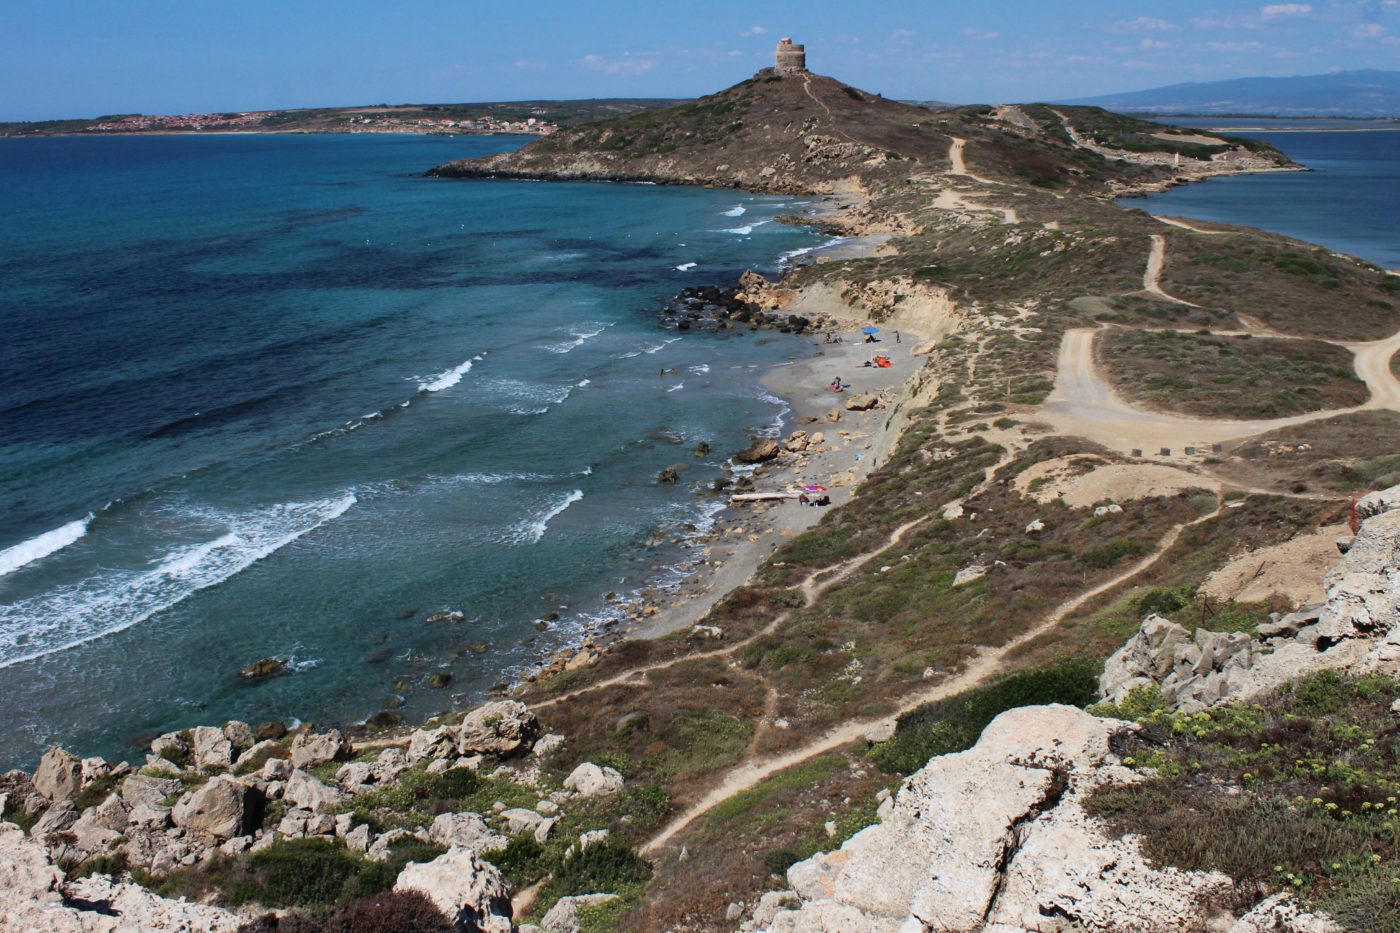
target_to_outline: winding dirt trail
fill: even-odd
[[[1202,235],[1215,236],[1227,235],[1232,231],[1218,230],[1210,230],[1201,228],[1193,225],[1182,220],[1158,215],[1153,215],[1155,219],[1162,223],[1191,231]]]
[[[861,740],[869,727],[900,715],[924,704],[945,698],[979,684],[995,674],[1008,654],[1053,628],[1068,614],[1095,597],[1127,581],[1154,564],[1173,546],[1185,529],[1212,519],[1221,513],[1222,504],[1218,502],[1215,510],[1192,521],[1174,526],[1163,537],[1151,553],[1117,576],[1061,604],[1035,626],[1000,647],[983,649],[960,673],[937,685],[907,696],[891,716],[848,722],[785,754],[763,760],[749,761],[730,771],[724,780],[641,847],[642,854],[654,854],[693,822],[727,799],[757,785],[771,776],[810,759]]]
[[[951,165],[949,174],[967,177],[984,184],[991,185],[1000,185],[1003,183],[973,174],[968,171],[964,158],[964,150],[967,143],[966,139],[950,136],[949,158]]]
[[[746,646],[776,631],[790,616],[790,611],[776,615],[768,625],[746,638],[734,643],[708,651],[691,653],[663,661],[630,669],[613,676],[558,696],[529,704],[533,710],[544,709],[611,686],[639,686],[638,679],[648,673],[671,668],[684,663],[711,658],[730,656]],[[804,608],[812,606],[823,591],[845,579],[858,568],[897,545],[909,531],[928,520],[928,515],[910,521],[896,528],[879,548],[857,555],[838,565],[813,571],[797,586],[804,598]],[[818,579],[829,574],[828,578],[819,583]]]
[[[1151,246],[1143,280],[1143,290],[1161,299],[1190,307],[1201,307],[1193,303],[1168,294],[1160,286],[1160,278],[1165,262],[1166,243],[1164,235],[1155,234],[1150,236]]]
[[[1077,328],[1066,331],[1062,341],[1054,389],[1035,417],[1049,423],[1055,433],[1082,436],[1118,451],[1210,445],[1358,411],[1384,409],[1400,411],[1400,384],[1391,369],[1390,360],[1400,348],[1400,332],[1383,340],[1361,343],[1337,343],[1353,351],[1357,375],[1366,382],[1372,396],[1365,404],[1349,408],[1318,411],[1276,419],[1235,421],[1190,418],[1140,409],[1119,396],[1104,379],[1095,360],[1094,343],[1098,328]]]

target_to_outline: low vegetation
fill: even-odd
[[[1263,891],[1292,890],[1351,929],[1391,933],[1400,929],[1400,734],[1391,706],[1400,695],[1400,683],[1385,677],[1350,678],[1330,671],[1311,675],[1256,704],[1225,706],[1194,714],[1173,713],[1160,707],[1160,697],[1141,690],[1121,707],[1095,708],[1106,715],[1136,719],[1143,731],[1122,741],[1116,750],[1145,777],[1138,783],[1101,788],[1086,805],[1118,835],[1133,833],[1141,838],[1144,852],[1156,865],[1223,872],[1235,880],[1237,905],[1251,904]]]

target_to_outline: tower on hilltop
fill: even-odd
[[[806,72],[805,49],[803,45],[793,43],[790,38],[785,37],[777,44],[775,60],[775,69],[778,74],[798,74]]]

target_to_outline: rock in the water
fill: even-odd
[[[609,767],[602,767],[590,762],[584,762],[574,769],[562,783],[565,788],[585,797],[606,796],[618,793],[623,789],[624,779],[620,773]]]
[[[331,730],[325,733],[297,735],[291,746],[291,760],[294,768],[302,769],[326,762],[348,760],[353,754],[353,746],[345,736],[337,730]]]
[[[617,895],[601,893],[596,894],[567,896],[559,899],[541,920],[541,928],[552,933],[581,933],[581,927],[578,907],[615,900]]]
[[[437,671],[430,674],[426,679],[425,683],[429,688],[440,689],[449,685],[453,680],[453,673],[446,671]]]
[[[226,839],[246,834],[255,822],[258,799],[252,788],[238,781],[223,777],[216,777],[194,792],[189,799],[177,804],[171,814],[175,825],[193,832],[211,836],[217,839]]]
[[[852,411],[864,411],[869,410],[875,407],[879,404],[879,397],[873,394],[862,394],[851,397],[846,404],[846,409]]]
[[[679,480],[679,473],[677,467],[673,465],[667,467],[660,471],[657,478],[659,483],[664,484],[676,484]]]
[[[399,875],[394,887],[395,891],[417,891],[423,893],[447,916],[466,930],[484,933],[513,933],[512,911],[509,887],[501,873],[493,866],[482,861],[469,849],[455,847],[434,860],[425,864],[409,863]]]
[[[334,808],[344,801],[344,796],[340,791],[326,785],[304,771],[298,769],[293,771],[287,779],[283,794],[283,798],[297,807],[317,813],[324,813]]]
[[[518,701],[505,700],[490,702],[469,713],[457,730],[457,750],[460,755],[489,754],[504,758],[528,752],[541,733],[537,717]]]
[[[239,676],[245,679],[258,680],[269,678],[282,673],[287,669],[289,662],[283,659],[271,658],[264,658],[238,671]]]
[[[34,791],[51,801],[74,797],[82,788],[82,763],[80,759],[58,746],[53,746],[42,757],[33,778]]]

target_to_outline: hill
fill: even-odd
[[[440,177],[518,177],[716,185],[777,192],[829,193],[850,182],[866,188],[903,182],[912,174],[949,171],[957,154],[992,179],[1028,183],[1046,188],[1097,190],[1163,183],[1198,164],[1214,171],[1287,164],[1286,157],[1261,144],[1215,136],[1183,136],[1179,130],[1090,108],[968,106],[939,111],[890,100],[815,73],[782,74],[767,69],[727,89],[676,108],[643,111],[567,129],[513,152],[482,159],[451,162],[429,172]]]
[[[1224,115],[1400,117],[1400,71],[1358,70],[1311,76],[1245,78],[1213,82],[1191,82],[1132,92],[1077,99],[1067,102],[1136,113]]]

